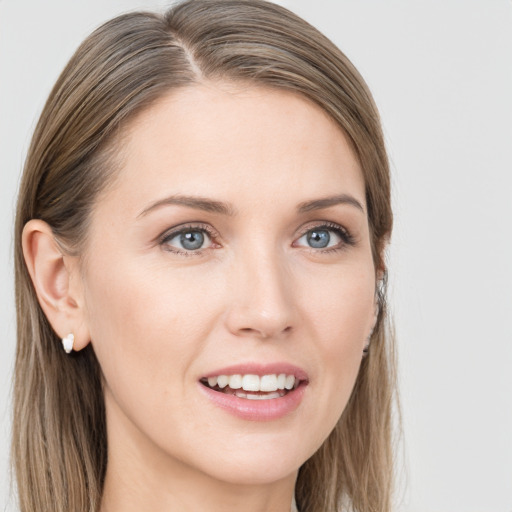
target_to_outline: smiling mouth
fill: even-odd
[[[298,387],[302,381],[293,375],[289,375],[284,374],[270,374],[261,376],[252,374],[219,375],[201,379],[200,382],[205,386],[213,390],[224,394],[233,395],[239,398],[253,400],[266,400],[280,398],[286,395]]]

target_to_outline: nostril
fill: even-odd
[[[264,339],[271,338],[269,337],[277,336],[290,333],[292,330],[292,326],[288,326],[281,330],[278,329],[276,330],[251,328],[243,328],[239,329],[239,332],[245,334],[249,334],[258,336]]]
[[[241,333],[248,334],[258,334],[262,335],[260,336],[265,338],[268,337],[266,333],[258,331],[257,329],[251,328],[241,328],[240,331]]]

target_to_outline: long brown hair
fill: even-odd
[[[47,222],[64,248],[79,255],[87,236],[88,220],[100,193],[117,173],[115,151],[127,122],[171,90],[207,80],[241,81],[297,92],[323,108],[347,134],[364,172],[372,249],[376,269],[384,271],[383,251],[392,229],[389,170],[378,113],[364,80],[340,50],[317,30],[288,10],[262,0],[189,0],[173,6],[165,15],[138,12],[122,15],[102,25],[82,43],[55,84],[38,123],[28,152],[19,194],[15,231],[17,331],[12,452],[21,512],[94,512],[99,508],[107,461],[106,421],[101,383],[101,370],[91,347],[67,356],[38,303],[22,254],[21,235],[25,222],[35,218]],[[386,512],[390,511],[393,467],[392,446],[392,409],[395,383],[393,341],[386,326],[385,286],[379,288],[380,309],[368,356],[363,360],[351,398],[336,427],[321,447],[300,469],[296,486],[296,499],[301,512],[353,510],[359,512]]]

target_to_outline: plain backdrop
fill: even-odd
[[[512,1],[506,0],[290,0],[279,2],[297,12],[328,35],[359,68],[371,88],[381,112],[392,166],[396,227],[389,254],[391,295],[399,345],[401,390],[404,428],[401,473],[401,497],[396,509],[405,512],[512,512],[512,170]],[[24,157],[35,122],[54,81],[80,41],[101,22],[126,10],[163,8],[167,2],[143,0],[0,0],[0,357],[0,510],[16,510],[9,493],[9,467],[10,392],[15,340],[15,319],[13,293],[12,225],[16,191]]]

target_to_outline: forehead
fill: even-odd
[[[302,96],[292,92],[268,88],[216,82],[197,85],[173,91],[138,116],[127,129],[122,146],[121,178],[112,191],[125,206],[136,208],[142,202],[156,199],[155,195],[177,193],[214,196],[220,200],[226,199],[242,202],[242,207],[269,198],[276,198],[276,193],[281,192],[282,197],[298,201],[311,199],[312,195],[349,192],[358,196],[364,205],[364,181],[359,164],[343,131],[322,109]]]

